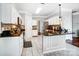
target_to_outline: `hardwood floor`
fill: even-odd
[[[22,56],[43,56],[42,51],[42,37],[40,36],[36,37],[31,38],[32,43],[32,47],[28,48],[23,48],[23,51]],[[56,55],[61,56],[79,56],[79,48],[70,44],[67,43],[66,46],[66,50],[64,51],[57,52],[55,53],[51,52],[51,55],[49,52],[46,56],[45,54],[46,57],[47,55],[50,56],[58,56]],[[59,53],[59,54],[58,55],[58,53]]]
[[[72,44],[78,47],[79,47],[79,37],[73,37]]]

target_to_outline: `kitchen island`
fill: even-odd
[[[5,37],[0,37],[0,56],[21,56],[23,47],[23,34],[19,35],[21,36],[14,36],[16,37],[11,36]]]
[[[62,50],[66,49],[66,39],[72,39],[72,34],[74,33],[62,33],[64,34],[51,35],[45,36],[47,35],[43,35],[43,54],[55,51]]]

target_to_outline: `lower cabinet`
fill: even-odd
[[[47,53],[59,50],[65,49],[66,48],[66,44],[65,39],[66,41],[65,36],[66,35],[60,35],[56,36],[43,36],[43,53]]]
[[[5,50],[4,45],[5,47],[4,43],[3,38],[0,38],[0,56],[3,56],[5,54]]]
[[[0,55],[5,56],[20,56],[22,52],[23,45],[23,41],[22,37],[2,37],[4,38],[0,38]]]

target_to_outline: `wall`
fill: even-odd
[[[0,16],[0,34],[1,32],[1,14]],[[1,3],[0,6],[0,14],[2,12],[1,9]]]
[[[73,28],[73,32],[74,32],[76,33],[72,35],[75,37],[77,37],[77,30],[79,30],[79,14],[75,15],[73,15],[73,26],[72,24]]]
[[[62,25],[63,23],[62,27],[65,27],[63,28],[68,29],[68,32],[72,33],[72,10],[68,9],[62,9],[62,23],[63,21]],[[68,39],[72,40],[72,34],[68,35],[66,35],[66,39]]]
[[[30,39],[32,36],[32,18],[31,14],[27,13],[25,15],[25,39],[26,41],[30,40]]]
[[[22,18],[22,25],[25,25],[25,14],[24,13],[20,13],[20,14]]]
[[[63,9],[62,12],[62,19],[63,25],[62,25],[64,28],[68,29],[69,32],[72,32],[72,10],[68,9]]]
[[[44,27],[44,20],[46,19],[42,18],[41,17],[40,24],[40,32],[43,33]]]

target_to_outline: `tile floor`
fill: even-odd
[[[79,56],[79,48],[74,46],[67,43],[66,46],[66,50],[62,50],[49,53],[43,55],[46,56]]]
[[[40,35],[39,37],[35,37],[31,38],[32,43],[32,47],[28,48],[23,48],[23,51],[22,56],[42,56],[43,55],[42,52],[42,37]]]
[[[23,51],[22,56],[43,56],[42,51],[42,36],[37,36],[39,37],[35,37],[31,38],[32,43],[32,47],[28,48],[23,48]],[[57,51],[45,54],[43,55],[46,56],[79,56],[79,47],[77,47],[67,43],[66,46],[66,50]]]

